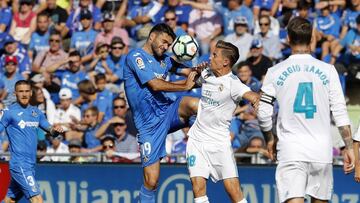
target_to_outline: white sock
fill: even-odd
[[[194,203],[209,203],[208,198],[207,196],[202,196],[194,199]]]
[[[237,203],[248,203],[246,199],[245,198],[243,199],[239,202]]]

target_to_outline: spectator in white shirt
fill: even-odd
[[[67,145],[62,142],[63,138],[63,136],[62,135],[58,135],[58,136],[54,138],[51,136],[50,135],[51,146],[47,147],[46,153],[57,153],[55,154],[69,153],[69,150]],[[45,156],[44,158],[44,162],[45,161],[64,162],[69,160],[69,157],[67,156]]]
[[[234,33],[230,34],[225,37],[224,41],[233,43],[239,50],[239,58],[237,62],[238,63],[247,59],[250,50],[251,44],[253,40],[253,36],[249,33],[248,32],[248,22],[246,18],[246,17],[241,16],[237,16],[234,20]]]
[[[69,123],[70,123],[75,119],[79,121],[80,119],[81,121],[81,113],[80,109],[71,103],[72,101],[72,91],[68,88],[62,88],[59,92],[60,104],[58,109],[57,107],[55,114],[54,123],[62,125],[63,129],[68,130],[69,128]]]

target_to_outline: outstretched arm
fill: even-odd
[[[190,90],[195,84],[195,83],[194,79],[197,74],[196,72],[191,72],[188,77],[186,81],[181,81],[174,83],[175,82],[170,82],[160,79],[156,78],[151,80],[147,82],[148,86],[154,91],[164,91],[168,92],[179,91],[183,91]]]

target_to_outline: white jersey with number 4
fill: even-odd
[[[259,118],[262,129],[266,131],[271,129],[271,123],[263,119],[263,114],[268,108],[272,109],[270,105],[272,96],[279,102],[279,112],[277,120],[277,134],[279,141],[277,145],[278,155],[277,159],[281,162],[292,161],[298,161],[326,163],[332,163],[332,138],[330,132],[330,111],[332,112],[337,126],[350,125],[343,93],[335,67],[314,58],[310,55],[306,54],[292,55],[286,60],[276,65],[268,70],[264,80],[262,90],[266,95],[262,96],[259,109]]]
[[[189,131],[189,137],[197,141],[212,143],[226,143],[230,144],[230,132],[229,128],[232,117],[237,105],[242,98],[243,94],[251,90],[245,85],[232,73],[227,74],[219,77],[217,77],[209,70],[207,69],[203,71],[199,80],[202,86],[202,93],[198,109],[197,117],[195,122]]]

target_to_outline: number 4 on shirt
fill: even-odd
[[[294,104],[293,106],[294,112],[295,113],[305,113],[305,118],[308,119],[312,119],[314,118],[314,114],[316,111],[316,105],[314,104],[313,93],[313,86],[312,82],[306,82],[302,83],[299,83]]]

